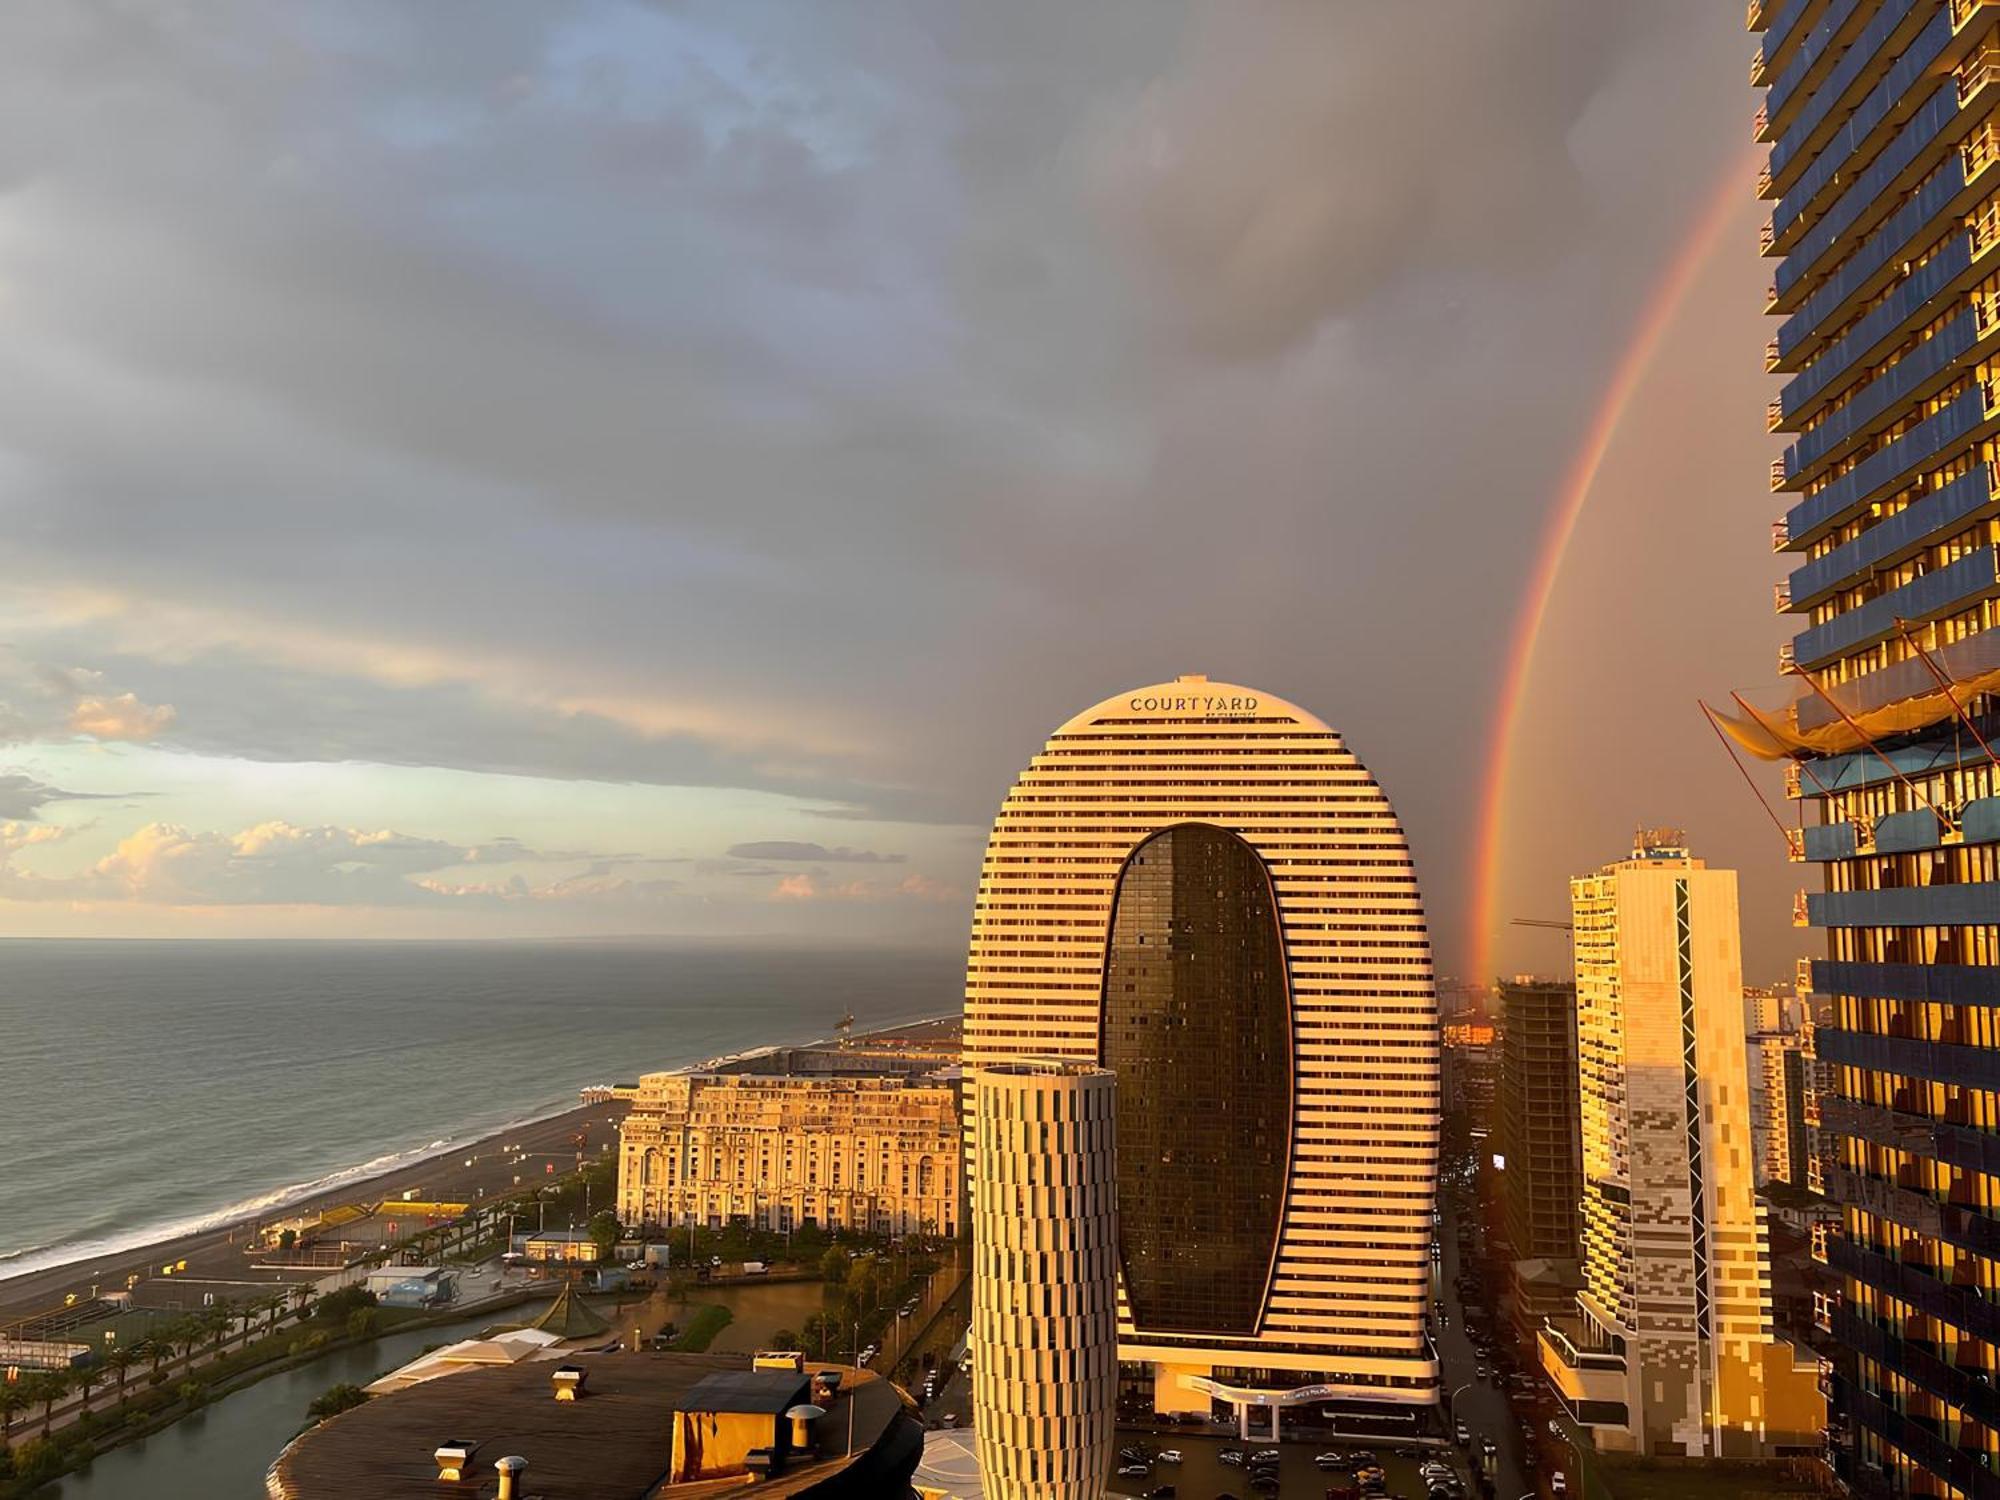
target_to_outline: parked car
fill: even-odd
[[[1550,1475],[1550,1488],[1553,1495],[1559,1497],[1566,1495],[1566,1480],[1562,1471],[1556,1470]]]

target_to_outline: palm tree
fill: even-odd
[[[14,1416],[32,1403],[20,1383],[0,1383],[0,1448],[5,1448],[9,1444]]]
[[[80,1412],[87,1414],[90,1408],[89,1403],[91,1390],[97,1384],[100,1374],[94,1358],[72,1368],[72,1380],[80,1395]]]
[[[281,1290],[266,1297],[258,1304],[266,1314],[267,1331],[274,1331],[287,1303],[287,1294]]]
[[[43,1438],[49,1437],[52,1426],[53,1408],[69,1390],[72,1379],[71,1372],[65,1370],[37,1372],[32,1378],[33,1386],[33,1399],[42,1403],[44,1407]]]
[[[204,1310],[197,1318],[197,1324],[214,1352],[219,1353],[225,1343],[235,1321],[235,1314],[227,1303],[220,1303]]]
[[[105,1362],[108,1368],[115,1372],[117,1379],[116,1395],[118,1403],[122,1405],[125,1399],[130,1367],[141,1357],[141,1347],[115,1346],[106,1357]]]

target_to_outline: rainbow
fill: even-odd
[[[1569,544],[1599,471],[1635,393],[1639,389],[1686,294],[1734,214],[1744,206],[1746,183],[1753,173],[1758,153],[1753,150],[1748,157],[1733,164],[1653,290],[1589,425],[1583,443],[1567,469],[1515,620],[1489,742],[1493,748],[1483,792],[1475,854],[1475,886],[1466,951],[1474,957],[1467,977],[1481,982],[1489,978],[1492,947],[1499,921],[1498,891],[1505,793],[1512,763],[1512,750],[1541,631]]]

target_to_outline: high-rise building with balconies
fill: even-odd
[[[1349,1406],[1408,1422],[1439,1399],[1438,1366],[1426,1332],[1440,1118],[1439,1031],[1425,918],[1409,846],[1387,797],[1337,733],[1309,712],[1266,693],[1192,677],[1116,695],[1061,725],[1011,789],[992,827],[975,904],[967,973],[964,1055],[975,1096],[982,1068],[1048,1056],[1104,1066],[1117,1072],[1120,1353],[1125,1394],[1166,1412],[1235,1411],[1240,1431],[1279,1434],[1282,1415]]]
[[[1773,205],[1762,248],[1777,263],[1767,306],[1780,320],[1766,363],[1785,380],[1768,409],[1769,426],[1790,439],[1770,478],[1788,506],[1773,539],[1795,566],[1777,592],[1778,609],[1802,617],[1779,662],[1795,693],[1787,707],[1753,709],[1731,728],[1755,751],[1789,758],[1788,787],[1807,812],[1792,857],[1818,866],[1819,891],[1800,892],[1794,919],[1826,933],[1812,988],[1830,999],[1830,1024],[1814,1026],[1817,1059],[1834,1074],[1818,1118],[1835,1143],[1825,1188],[1843,1207],[1843,1230],[1827,1248],[1842,1291],[1821,1317],[1843,1352],[1832,1386],[1840,1467],[1857,1489],[1902,1495],[2000,1497],[2000,850],[2000,475],[1995,465],[2000,416],[2000,5],[1993,0],[1751,0],[1749,25],[1761,35],[1750,80],[1766,90],[1754,131],[1771,149],[1758,189]]]

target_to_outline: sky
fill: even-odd
[[[1414,843],[1442,968],[1559,969],[1561,942],[1503,919],[1562,916],[1566,878],[1621,854],[1636,823],[1686,825],[1700,854],[1741,869],[1751,977],[1785,974],[1796,951],[1781,844],[1694,705],[1772,679],[1775,644],[1761,294],[1741,8],[1557,0],[756,3],[22,0],[0,17],[0,608],[0,936],[498,937],[651,934],[962,946],[984,833],[1015,772],[1068,715],[1119,690],[1196,671],[1294,699],[1337,726],[1390,792]],[[1710,203],[1741,202],[1690,283],[1611,443],[1548,606],[1510,756],[1495,740],[1514,627],[1562,483],[1655,291]],[[1496,928],[1474,930],[1481,799],[1503,763]]]

